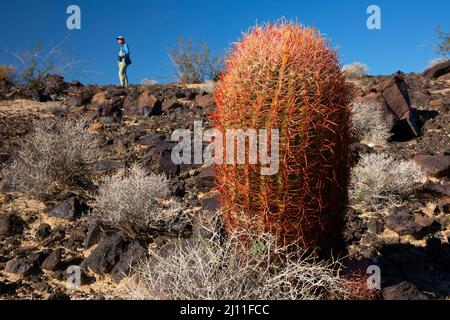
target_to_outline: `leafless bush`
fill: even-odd
[[[26,84],[35,89],[42,89],[44,79],[49,75],[63,75],[73,69],[83,61],[71,58],[67,52],[62,48],[66,40],[65,38],[62,42],[48,50],[44,50],[39,42],[35,44],[32,50],[25,50],[21,52],[15,52],[10,54],[19,61],[20,65],[18,69],[18,78]]]
[[[390,128],[384,119],[383,113],[379,107],[375,102],[357,102],[352,105],[352,132],[353,136],[361,141],[369,142],[377,144],[384,144],[392,135],[390,131]]]
[[[35,123],[34,130],[24,141],[21,149],[14,157],[12,162],[3,169],[1,175],[12,187],[29,195],[39,197],[46,197],[71,187],[79,185],[86,178],[87,172],[86,165],[98,159],[100,152],[98,139],[86,131],[84,123],[65,120],[46,120]]]
[[[201,42],[199,46],[195,46],[192,40],[186,41],[182,36],[176,45],[169,50],[169,56],[176,68],[178,73],[178,82],[183,83],[201,83],[207,80],[216,80],[220,72],[223,70],[224,58],[213,53],[211,49],[208,46],[206,42]]]
[[[345,299],[351,297],[346,280],[341,276],[338,262],[322,262],[311,255],[301,254],[292,247],[280,247],[271,235],[256,235],[245,232],[230,234],[224,237],[220,230],[221,223],[216,219],[211,219],[212,223],[203,226],[196,238],[181,242],[151,254],[150,258],[142,262],[136,269],[137,273],[127,286],[124,294],[126,299],[149,300],[159,299],[180,300],[247,300],[251,299],[288,300],[298,299],[303,300],[336,299]]]
[[[179,206],[168,203],[170,192],[167,178],[165,176],[153,174],[147,175],[144,169],[141,166],[135,165],[128,170],[122,170],[110,176],[105,177],[101,182],[94,202],[92,215],[102,220],[119,229],[123,230],[132,235],[137,235],[150,229],[158,229],[167,227],[178,217],[179,211]]]
[[[438,27],[436,28],[436,33],[439,41],[436,45],[436,52],[441,56],[446,59],[450,59],[450,33],[446,32],[444,32]]]
[[[141,85],[146,86],[152,86],[157,85],[157,81],[152,79],[148,79],[146,78],[141,81]]]
[[[351,181],[349,193],[352,205],[357,206],[361,206],[368,210],[375,210],[399,204],[410,195],[412,190],[419,184],[424,174],[422,169],[413,161],[398,161],[386,154],[369,154],[362,157],[360,161],[352,170]]]
[[[449,60],[448,58],[435,58],[437,59],[433,59],[429,61],[429,63],[428,67],[430,68],[435,66],[441,63],[443,63]]]
[[[0,65],[0,80],[4,80],[11,81],[15,78],[15,68],[11,66],[8,66]]]
[[[342,69],[343,74],[347,77],[353,79],[361,78],[368,75],[369,69],[367,65],[360,62],[356,62],[351,64],[343,66]]]

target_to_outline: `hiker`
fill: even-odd
[[[129,47],[126,43],[124,37],[120,36],[116,38],[117,42],[120,46],[119,57],[118,56],[119,73],[120,85],[123,87],[128,87],[127,67],[132,64],[130,57],[130,51]]]

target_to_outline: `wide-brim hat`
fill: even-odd
[[[117,38],[116,36],[116,40],[124,40],[126,39],[122,36],[118,36]]]

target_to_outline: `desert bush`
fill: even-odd
[[[448,58],[435,58],[437,59],[433,59],[429,61],[428,67],[430,68],[435,66],[441,63],[443,63],[449,60]]]
[[[199,235],[195,238],[162,248],[158,251],[150,253],[150,258],[143,261],[136,269],[136,274],[126,287],[124,294],[126,299],[151,300],[163,299],[178,300],[308,300],[333,299],[346,299],[352,296],[347,282],[340,274],[340,263],[321,261],[291,246],[279,246],[275,238],[268,234],[253,234],[248,231],[243,231],[223,236],[220,228],[222,224],[216,222],[208,226],[202,225]]]
[[[81,63],[81,61],[76,59],[70,58],[67,52],[62,49],[62,47],[66,39],[64,39],[61,43],[47,50],[43,49],[40,43],[36,43],[32,50],[28,50],[28,49],[21,52],[11,53],[19,61],[20,65],[18,69],[18,79],[20,80],[34,89],[42,89],[44,85],[44,79],[50,75],[62,75],[72,70],[77,65]]]
[[[202,42],[197,46],[195,46],[192,40],[186,41],[182,36],[176,45],[169,49],[169,56],[176,68],[178,73],[178,82],[183,83],[201,83],[207,80],[216,80],[223,67],[223,57],[213,53],[206,42]]]
[[[296,23],[282,21],[278,23],[255,27],[236,45],[227,62],[227,69],[223,74],[214,93],[218,108],[212,118],[217,128],[225,137],[228,129],[243,128],[266,129],[270,138],[278,129],[279,139],[263,138],[264,144],[276,159],[279,169],[262,177],[264,165],[254,165],[247,161],[243,164],[236,160],[231,164],[218,164],[215,172],[219,188],[221,205],[225,218],[225,225],[228,230],[240,228],[237,216],[241,214],[250,219],[256,217],[253,229],[277,235],[281,242],[300,242],[304,248],[325,248],[335,245],[342,234],[339,230],[343,224],[343,213],[347,204],[347,188],[349,176],[349,146],[352,90],[350,85],[342,76],[336,52],[331,49],[327,40],[315,30],[304,27]],[[250,148],[245,147],[245,159],[249,159]],[[223,155],[230,152],[224,143]]]
[[[413,161],[399,161],[386,154],[370,154],[362,156],[358,164],[352,169],[351,176],[351,181],[349,191],[350,199],[352,205],[362,207],[367,210],[377,210],[383,208],[401,204],[419,184],[424,174],[422,169]]]
[[[8,66],[0,65],[0,80],[4,80],[11,81],[15,78],[15,68],[11,66]]]
[[[381,108],[374,102],[364,102],[357,102],[352,105],[352,136],[360,141],[378,144],[383,144],[392,136],[390,127],[385,120]]]
[[[361,78],[368,75],[369,69],[367,65],[360,62],[356,62],[351,64],[343,66],[342,69],[343,74],[347,77],[353,79]]]
[[[88,174],[86,165],[98,159],[100,152],[98,139],[85,130],[85,125],[82,121],[75,122],[68,120],[58,119],[54,120],[42,120],[34,124],[34,130],[24,141],[20,150],[13,156],[13,160],[2,170],[1,175],[9,184],[17,190],[33,196],[44,198],[72,187],[82,186]]]
[[[438,27],[436,29],[436,33],[439,41],[436,45],[436,52],[441,56],[446,59],[450,58],[449,52],[450,54],[450,33],[444,32]]]
[[[152,86],[157,85],[157,81],[152,79],[148,79],[146,78],[141,81],[141,85],[146,86]]]
[[[94,197],[93,210],[92,215],[108,223],[114,227],[123,230],[131,235],[140,235],[153,229],[167,229],[170,225],[179,215],[179,206],[172,204],[168,204],[170,192],[167,178],[163,175],[152,174],[148,175],[140,165],[135,165],[127,170],[122,170],[110,176],[106,176],[100,183],[98,193]]]

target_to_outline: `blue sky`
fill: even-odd
[[[133,64],[129,70],[130,81],[137,84],[144,78],[156,79],[160,82],[173,81],[176,75],[167,54],[168,49],[181,36],[198,41],[205,39],[213,50],[225,50],[256,22],[273,21],[281,17],[292,18],[308,26],[314,26],[329,37],[333,46],[338,47],[342,64],[360,61],[368,64],[371,74],[390,74],[398,70],[406,72],[419,72],[427,66],[429,60],[437,57],[432,48],[436,40],[434,29],[437,25],[448,32],[450,28],[450,0],[430,0],[426,1],[412,0],[343,0],[339,1],[325,0],[123,0],[15,0],[2,2],[2,18],[0,22],[0,64],[13,64],[17,62],[3,51],[20,51],[31,47],[39,40],[45,48],[58,43],[68,35],[65,47],[72,55],[86,62],[78,70],[89,70],[88,79],[73,73],[66,76],[69,80],[77,78],[84,82],[103,84],[117,83],[117,46],[114,39],[116,35],[125,35],[132,50]],[[369,30],[366,26],[366,8],[373,3],[381,7],[382,13],[382,30]],[[72,4],[80,5],[82,30],[69,31],[66,27],[66,8]]]

